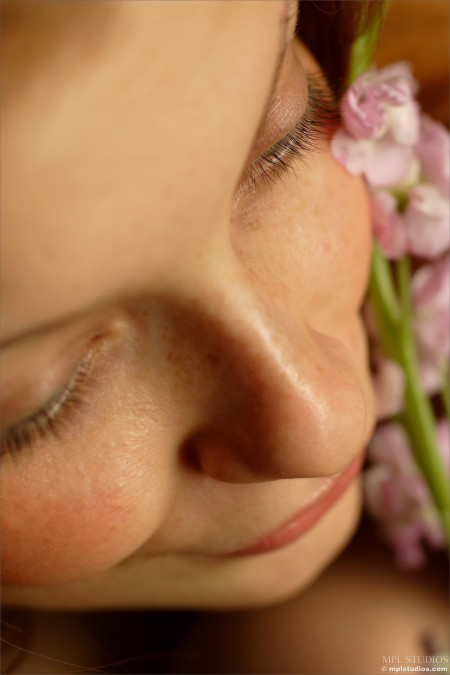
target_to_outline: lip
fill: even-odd
[[[230,555],[234,556],[243,556],[260,554],[272,551],[286,546],[297,539],[310,530],[342,495],[360,472],[364,461],[364,452],[360,452],[342,471],[330,477],[329,481],[325,486],[308,505],[304,507],[276,530],[260,539],[255,543]]]

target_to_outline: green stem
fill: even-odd
[[[412,324],[412,315],[410,301],[410,267],[409,258],[405,257],[397,263],[400,299],[402,311],[402,319],[399,332],[399,360],[406,374],[405,397],[405,407],[406,425],[415,457],[427,480],[448,537],[450,538],[450,488],[443,463],[436,432],[436,421],[431,404],[423,389],[419,368],[416,348],[413,337]]]
[[[350,84],[360,75],[368,70],[372,62],[377,43],[382,22],[388,8],[390,0],[385,0],[383,4],[383,9],[373,22],[369,29],[354,40],[351,51],[350,59],[348,84]]]
[[[377,242],[373,242],[371,276],[370,283],[376,288],[382,299],[383,309],[386,313],[387,318],[391,325],[398,323],[401,317],[400,308],[394,284],[390,265],[384,256]]]
[[[442,460],[436,432],[436,422],[432,406],[422,386],[416,348],[413,337],[410,292],[410,274],[409,259],[405,257],[397,263],[396,267],[399,291],[399,296],[395,287],[390,265],[383,255],[376,242],[373,251],[369,295],[374,307],[383,351],[390,358],[398,362],[405,372],[405,410],[398,418],[408,434],[414,456],[428,484],[448,537],[450,538],[450,488]]]
[[[400,306],[398,300],[395,289],[390,266],[388,262],[384,257],[376,241],[373,245],[371,268],[369,286],[369,291],[376,315],[377,325],[380,332],[382,346],[387,356],[398,361],[398,347],[396,337],[396,330],[401,318]]]

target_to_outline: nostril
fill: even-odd
[[[198,439],[196,435],[194,434],[183,441],[180,447],[178,455],[178,460],[181,467],[191,473],[202,473],[203,471],[201,459],[201,455],[197,451]]]
[[[236,433],[227,437],[223,434],[211,431],[203,431],[191,435],[183,444],[180,451],[181,459],[185,467],[194,472],[199,472],[217,481],[229,483],[255,483],[272,481],[286,477],[282,469],[277,470],[273,466],[269,467],[264,451],[255,436],[255,449],[259,454],[259,459],[251,453]]]

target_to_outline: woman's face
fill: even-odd
[[[350,480],[373,427],[373,404],[359,309],[367,281],[370,251],[369,219],[364,188],[359,179],[348,176],[330,155],[326,134],[316,138],[309,118],[318,116],[318,65],[293,34],[297,3],[281,1],[127,2],[4,3],[2,149],[3,298],[2,417],[4,450],[2,480],[2,566],[5,600],[28,605],[87,607],[127,606],[243,607],[280,599],[308,584],[348,541],[360,514],[359,482]],[[317,149],[292,157],[293,135],[282,140],[303,118],[302,144],[312,141]],[[306,509],[309,513],[280,533],[280,528]],[[341,478],[328,478],[351,465]]]

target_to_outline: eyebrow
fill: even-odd
[[[61,329],[73,322],[78,321],[105,310],[121,301],[125,302],[126,298],[125,294],[119,294],[95,302],[91,305],[31,328],[15,335],[7,336],[0,343],[2,349],[30,340],[36,339],[56,330]],[[267,112],[276,90],[279,78],[289,43],[289,37],[287,33],[287,28],[294,12],[298,12],[299,2],[294,3],[290,0],[286,0],[284,10],[281,15],[278,48],[275,59],[275,64],[271,81],[270,90],[263,107],[263,112],[257,128]]]

